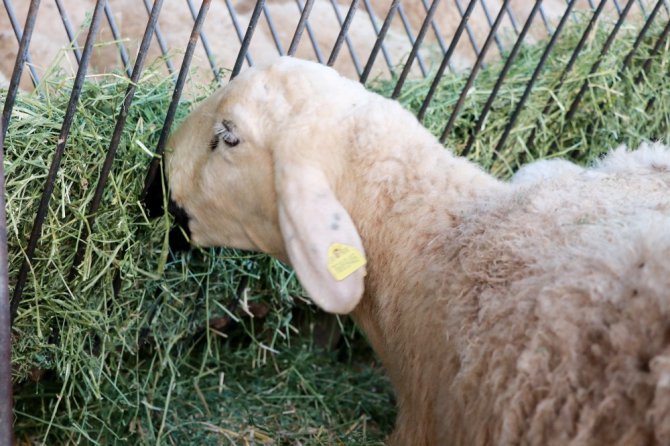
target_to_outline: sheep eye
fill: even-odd
[[[235,135],[234,130],[235,126],[231,121],[224,120],[215,125],[214,129],[215,133],[214,137],[210,143],[210,147],[212,150],[216,149],[219,141],[223,141],[227,146],[232,147],[236,146],[239,142],[239,138]]]

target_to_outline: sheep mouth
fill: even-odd
[[[168,212],[173,216],[175,224],[170,231],[169,236],[169,246],[172,251],[188,251],[191,247],[191,233],[189,227],[189,222],[190,218],[187,212],[181,207],[170,197],[168,203]]]

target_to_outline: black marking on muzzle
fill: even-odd
[[[191,249],[190,241],[189,217],[186,211],[180,207],[169,196],[167,210],[174,218],[175,224],[171,229],[169,235],[169,246],[172,252],[187,251]],[[159,170],[156,174],[146,186],[141,201],[150,219],[157,218],[165,214],[165,206],[164,191],[167,190],[167,185],[163,181],[164,176]]]

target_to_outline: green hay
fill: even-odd
[[[76,280],[67,278],[112,131],[117,111],[128,83],[123,76],[98,77],[84,88],[14,330],[13,369],[17,437],[23,442],[53,444],[325,444],[379,444],[391,427],[394,415],[389,385],[367,347],[348,321],[343,321],[344,345],[332,353],[323,352],[313,344],[309,320],[316,310],[306,302],[291,270],[264,256],[228,250],[201,250],[169,260],[166,245],[169,217],[149,221],[137,200],[171,95],[172,83],[149,70],[140,82],[106,191]],[[616,74],[634,39],[637,26],[624,27],[597,73],[589,77],[590,86],[575,117],[566,124],[565,112],[597,56],[612,24],[602,23],[560,91],[554,86],[581,33],[578,25],[567,28],[548,61],[502,153],[492,151],[541,54],[542,47],[526,47],[520,53],[469,156],[500,177],[507,177],[527,160],[563,155],[585,163],[617,144],[669,138],[670,108],[670,59],[667,41],[638,85],[633,81],[661,30],[659,25],[652,27],[627,72],[619,79]],[[15,281],[66,107],[71,80],[53,75],[41,89],[43,96],[20,95],[15,105],[6,141],[10,285]],[[502,67],[498,62],[481,71],[446,144],[461,152]],[[425,125],[439,137],[466,80],[466,74],[444,77],[426,117]],[[408,82],[399,101],[416,112],[430,85],[430,80]],[[235,307],[248,308],[256,304],[268,307],[268,316],[251,318]],[[235,291],[244,275],[249,281],[241,303],[236,305]],[[238,321],[235,329],[222,329],[214,323],[230,316]],[[538,123],[536,145],[532,150],[524,146],[528,135]],[[539,114],[549,96],[558,104],[547,117]],[[372,88],[389,95],[394,83],[376,82]],[[181,103],[177,120],[189,112],[190,103]],[[644,107],[652,96],[656,98],[650,113],[644,113]],[[114,296],[114,277],[120,276],[119,296]],[[307,314],[307,324],[296,320],[298,314]]]

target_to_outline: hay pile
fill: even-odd
[[[13,358],[18,438],[27,442],[63,443],[239,444],[252,439],[258,444],[336,444],[378,444],[393,421],[388,384],[348,321],[343,323],[345,346],[331,354],[320,353],[309,331],[316,326],[294,320],[296,306],[309,312],[291,270],[264,256],[225,250],[198,251],[175,258],[169,257],[166,243],[170,217],[148,221],[138,200],[144,178],[171,95],[172,83],[148,72],[140,82],[106,192],[86,249],[85,259],[74,281],[67,278],[92,195],[126,86],[124,76],[111,76],[86,83],[14,330]],[[540,57],[542,46],[522,49],[469,156],[500,176],[508,176],[524,161],[555,155],[586,161],[620,143],[635,145],[642,139],[670,139],[670,52],[666,41],[639,82],[634,82],[668,18],[662,13],[621,78],[617,73],[635,38],[638,25],[624,27],[591,83],[576,116],[566,124],[565,112],[599,54],[611,24],[601,24],[560,91],[554,86],[582,31],[578,24],[565,29],[503,151],[496,154],[492,150]],[[6,141],[10,284],[14,283],[62,121],[71,81],[54,75],[38,95],[21,95],[16,102]],[[458,152],[467,140],[502,66],[496,63],[481,72],[446,144]],[[439,137],[467,76],[445,76],[424,122]],[[418,110],[431,81],[408,82],[399,100],[411,109]],[[547,117],[539,114],[550,95],[557,105]],[[531,130],[537,126],[537,139],[532,151],[524,145]],[[388,95],[394,85],[378,82],[373,88]],[[191,104],[182,103],[178,119],[186,114]],[[648,113],[644,110],[650,98],[656,98]],[[244,292],[236,296],[244,276]]]

